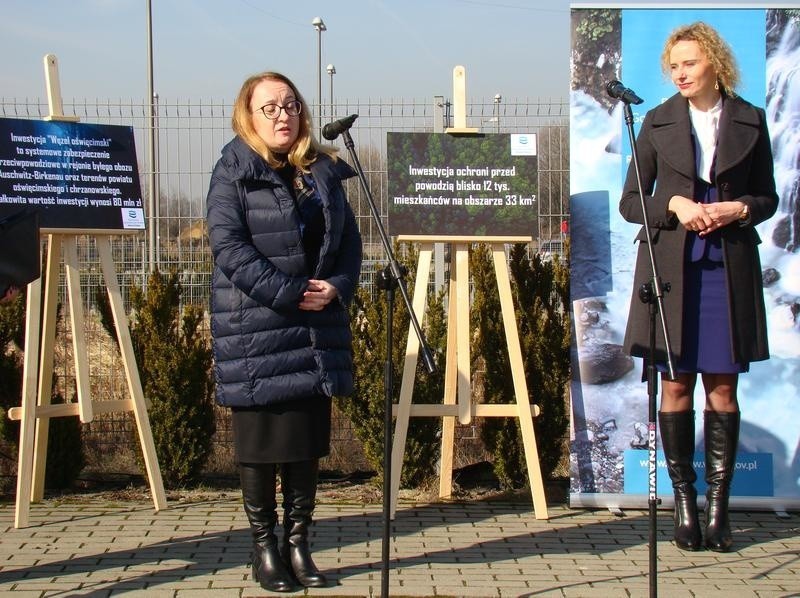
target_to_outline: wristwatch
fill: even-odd
[[[748,204],[744,204],[740,212],[738,219],[741,223],[747,223],[750,218],[750,212]]]

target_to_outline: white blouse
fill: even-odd
[[[711,182],[710,172],[716,149],[720,116],[722,109],[722,97],[710,110],[704,112],[695,108],[689,102],[690,116],[695,140],[696,168],[698,177],[707,182]]]

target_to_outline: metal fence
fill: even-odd
[[[210,288],[211,259],[205,227],[205,200],[211,172],[223,145],[231,138],[232,100],[163,99],[155,96],[155,160],[148,162],[150,104],[143,100],[64,99],[64,114],[77,116],[81,122],[129,126],[133,128],[145,207],[153,197],[154,214],[146,213],[148,225],[156,234],[121,237],[113,243],[114,256],[124,297],[131,285],[143,285],[151,267],[180,272],[184,302],[206,305]],[[551,251],[562,246],[568,215],[569,136],[567,100],[504,99],[502,103],[492,98],[469,101],[466,107],[467,125],[486,133],[521,133],[538,135],[538,217],[532,250]],[[340,100],[323,108],[331,120],[352,114],[359,114],[350,134],[387,233],[388,198],[386,132],[441,132],[452,124],[451,103],[441,95],[425,100],[390,99]],[[370,285],[375,263],[385,258],[378,232],[362,188],[351,180],[348,192],[365,244],[364,283]],[[93,290],[101,284],[99,260],[90,238],[79,241],[82,264],[81,283],[87,310],[93,307]],[[48,115],[47,99],[0,98],[0,117],[40,119]],[[220,442],[229,442],[228,430],[219,430]],[[152,252],[149,237],[156,239]],[[344,146],[339,153],[348,159]],[[320,106],[311,105],[314,115]]]

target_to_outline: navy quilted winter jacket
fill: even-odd
[[[309,272],[300,234],[298,215],[292,195],[277,173],[238,137],[226,145],[213,171],[207,201],[208,232],[215,265],[212,279],[211,320],[218,403],[225,406],[255,406],[322,395],[347,395],[353,391],[351,333],[346,305],[352,300],[360,272],[362,244],[353,213],[340,182],[356,174],[346,162],[321,155],[310,168],[322,201],[325,220],[325,232],[316,272]],[[310,278],[327,280],[338,289],[340,301],[332,301],[322,312],[304,311],[297,308]]]

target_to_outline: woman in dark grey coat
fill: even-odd
[[[659,422],[662,444],[675,496],[675,543],[683,549],[698,550],[704,545],[697,513],[695,482],[693,392],[700,372],[706,396],[704,418],[707,493],[705,547],[717,551],[729,551],[732,544],[728,514],[730,484],[734,469],[740,418],[737,394],[738,374],[748,370],[750,362],[768,359],[767,329],[756,226],[773,215],[779,205],[773,175],[773,160],[764,112],[734,94],[739,75],[730,48],[713,28],[701,22],[676,29],[666,41],[661,64],[680,92],[647,113],[637,139],[642,188],[648,207],[653,247],[662,280],[672,286],[663,299],[677,375],[674,381],[665,376],[666,351],[662,335],[657,335],[656,360],[663,377]],[[638,288],[652,279],[644,228],[637,237],[639,246],[631,304],[624,345],[631,355],[649,358],[649,307],[638,299]],[[620,212],[627,221],[643,224],[638,185],[632,164],[621,197]]]
[[[309,587],[324,587],[327,581],[314,564],[309,553],[308,534],[314,508],[319,458],[329,454],[332,395],[348,395],[353,389],[351,334],[347,308],[356,288],[361,266],[361,238],[341,181],[356,174],[345,162],[336,159],[334,150],[320,146],[313,138],[310,111],[294,84],[282,74],[265,72],[246,79],[234,104],[232,124],[236,137],[225,146],[213,172],[207,200],[208,232],[215,265],[212,282],[211,321],[218,403],[231,408],[234,444],[239,467],[245,509],[254,539],[253,576],[265,590],[293,591],[298,584]],[[277,521],[276,474],[280,467],[285,535],[279,548],[275,531]]]

